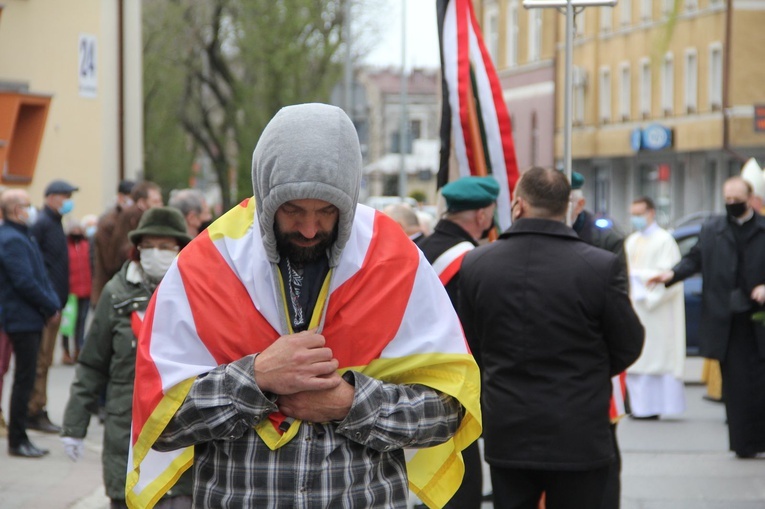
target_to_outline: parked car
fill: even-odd
[[[701,314],[702,275],[698,273],[684,280],[686,335],[686,356],[698,356],[700,351],[699,334],[699,326]],[[698,242],[701,227],[701,222],[694,222],[678,227],[671,232],[677,243],[682,257]]]

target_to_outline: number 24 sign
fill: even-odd
[[[97,41],[96,36],[87,34],[80,34],[79,38],[78,59],[79,90],[80,96],[84,97],[93,98],[97,97]]]

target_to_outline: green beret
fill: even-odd
[[[442,189],[442,194],[446,201],[448,212],[457,212],[467,210],[475,210],[483,208],[495,202],[496,201],[500,190],[498,182],[492,176],[482,177],[471,176],[461,178],[446,185]]]
[[[572,172],[571,181],[571,186],[572,190],[580,189],[583,187],[584,183],[584,179],[583,175],[575,171]]]

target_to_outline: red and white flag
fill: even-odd
[[[256,219],[254,199],[246,200],[223,216],[183,249],[156,291],[146,313],[138,347],[127,492],[129,507],[151,507],[193,462],[193,448],[164,453],[150,449],[185,398],[196,377],[215,367],[261,351],[285,333],[285,300],[283,288],[274,282],[272,267],[267,258]],[[370,208],[358,204],[351,235],[321,294],[311,326],[321,325],[321,331],[340,364],[340,372],[351,369],[391,383],[424,384],[457,398],[467,411],[458,431],[449,442],[420,451],[408,462],[410,486],[427,505],[443,506],[460,485],[464,469],[462,461],[453,461],[456,455],[480,435],[480,376],[446,292],[428,262],[395,222]],[[294,421],[286,432],[279,429],[284,417],[274,413],[254,429],[273,450],[294,438],[301,421]]]
[[[500,229],[505,230],[511,223],[510,205],[511,194],[519,176],[514,146],[510,116],[503,100],[502,89],[493,63],[484,43],[471,0],[438,0],[437,7],[441,54],[443,97],[441,127],[441,158],[438,179],[438,188],[449,182],[449,161],[453,150],[457,163],[459,177],[492,175],[500,184],[500,191],[497,201],[497,213]]]

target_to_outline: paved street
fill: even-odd
[[[682,419],[661,421],[637,421],[626,419],[618,426],[623,458],[623,509],[765,509],[765,460],[736,460],[727,450],[727,433],[722,405],[703,401],[704,387],[693,383],[701,369],[698,359],[690,359],[686,390],[689,409]],[[0,509],[108,509],[108,499],[104,496],[101,481],[100,455],[102,428],[94,417],[86,441],[86,455],[79,463],[73,463],[65,456],[57,437],[30,431],[33,443],[51,450],[51,455],[41,460],[20,459],[7,456],[5,443],[0,451]],[[49,386],[49,413],[55,422],[60,424],[74,368],[56,364],[51,371]],[[7,413],[10,386],[10,372],[2,396],[2,407]],[[61,355],[56,352],[57,363]],[[484,504],[485,509],[492,505]]]

